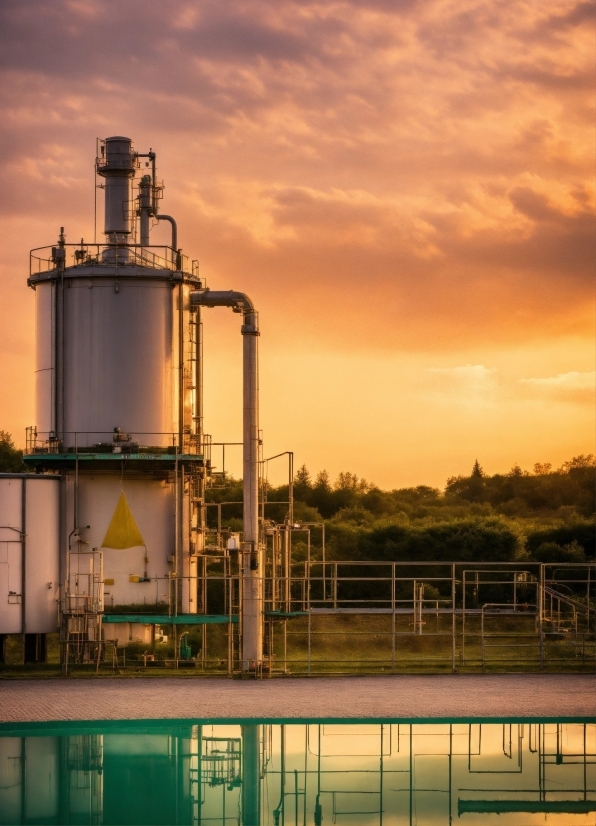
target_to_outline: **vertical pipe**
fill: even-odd
[[[462,665],[465,665],[465,628],[466,606],[466,572],[464,569],[462,580],[462,645],[461,649]]]
[[[259,433],[258,410],[259,396],[258,373],[258,328],[256,312],[250,310],[244,312],[244,323],[241,330],[243,337],[243,507],[244,542],[250,553],[243,553],[243,582],[244,598],[242,652],[244,670],[248,669],[251,662],[261,663],[263,655],[263,581],[263,556],[259,535],[258,508],[258,485]]]
[[[287,525],[284,526],[283,541],[283,562],[285,578],[284,593],[284,600],[285,606],[284,610],[287,612],[291,611],[291,575],[289,535],[289,530]]]
[[[484,605],[481,611],[481,643],[482,665],[482,672],[485,673],[485,650],[484,627]]]
[[[294,497],[293,493],[294,479],[294,454],[291,450],[288,455],[289,457],[289,519],[290,525],[293,525],[294,519]]]
[[[539,573],[538,596],[538,615],[539,635],[540,657],[540,669],[542,672],[543,666],[543,660],[544,656],[543,649],[543,608],[544,586],[544,564],[541,563]]]
[[[308,629],[307,652],[307,675],[310,676],[311,674],[311,620],[310,599],[308,599]]]
[[[140,243],[142,247],[150,246],[150,217],[152,213],[152,184],[150,175],[144,175],[140,181],[139,208],[138,213],[140,216]]]
[[[452,585],[452,672],[455,672],[456,668],[455,662],[456,660],[456,611],[455,609],[456,593],[455,565],[453,562],[451,571]]]
[[[179,459],[178,449],[176,449],[175,458],[174,489],[174,556],[175,562],[174,566],[173,597],[172,596],[172,589],[170,589],[169,611],[170,615],[177,615],[178,611],[178,586],[181,568],[179,533],[179,525],[180,521],[179,514]]]
[[[395,648],[396,640],[395,636],[396,628],[396,598],[395,563],[392,563],[392,597],[391,595],[392,603],[392,673],[395,674]]]
[[[177,295],[178,299],[178,406],[178,452],[183,453],[184,432],[185,394],[185,377],[184,373],[185,361],[184,322],[184,305],[185,301],[184,286],[181,282],[178,287]]]
[[[26,521],[27,516],[26,509],[26,479],[22,477],[21,484],[21,629],[23,637],[23,642],[24,660],[25,662],[25,636],[27,632],[26,621]]]
[[[192,292],[190,296],[191,304],[209,306],[226,306],[244,314],[241,332],[243,336],[243,515],[244,537],[241,568],[242,582],[242,661],[244,670],[262,662],[263,650],[263,551],[259,534],[259,434],[258,411],[259,394],[258,377],[258,316],[249,298],[242,293],[201,290]]]

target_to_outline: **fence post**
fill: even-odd
[[[455,609],[456,593],[455,564],[452,564],[452,672],[455,672],[456,668],[456,613]]]
[[[395,592],[395,563],[392,563],[392,673],[395,674],[395,634],[396,619]]]
[[[482,673],[485,673],[485,653],[484,630],[484,605],[481,610],[481,642],[482,664]]]
[[[544,644],[543,621],[543,610],[544,588],[544,564],[541,564],[539,574],[539,586],[538,590],[539,594],[538,605],[539,646],[540,650],[540,670],[543,671],[544,661]]]

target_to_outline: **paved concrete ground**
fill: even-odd
[[[389,719],[497,717],[596,717],[596,677],[589,675],[469,675],[352,677],[242,681],[219,679],[152,678],[32,681],[0,681],[0,722],[188,718],[208,719],[223,718],[311,719],[324,718],[382,718]]]

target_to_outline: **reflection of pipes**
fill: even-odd
[[[280,746],[280,771],[281,775],[280,784],[280,799],[276,808],[273,812],[275,826],[278,826],[279,822],[280,814],[284,814],[285,810],[285,725],[281,724],[280,727],[280,735],[281,739]]]
[[[317,776],[317,792],[314,810],[314,822],[315,826],[322,826],[323,820],[323,815],[322,806],[320,802],[321,790],[321,726],[319,723],[318,728],[318,753]],[[306,785],[306,778],[305,783]]]
[[[260,725],[243,725],[241,728],[242,734],[242,826],[260,826]]]
[[[244,316],[241,331],[243,338],[243,537],[242,653],[243,669],[247,670],[262,661],[263,656],[262,551],[259,539],[258,510],[258,470],[259,448],[258,399],[258,316],[250,299],[243,293],[231,291],[221,292],[203,290],[190,292],[191,304],[210,307],[221,306],[230,307]]]

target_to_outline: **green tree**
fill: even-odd
[[[545,563],[563,563],[568,562],[577,563],[581,563],[585,562],[586,558],[583,547],[575,540],[570,543],[562,546],[554,542],[544,542],[539,545],[534,552],[534,557],[539,561]]]
[[[485,474],[477,459],[476,459],[473,467],[471,476],[475,478],[483,478]]]
[[[470,477],[459,476],[448,479],[446,487],[446,493],[453,495],[471,502],[478,502],[485,501],[486,478],[484,472],[476,458]]]
[[[564,462],[558,472],[567,473],[577,469],[590,468],[596,468],[596,460],[592,454],[584,455],[583,454]]]
[[[311,487],[312,486],[310,474],[305,464],[302,464],[300,468],[296,472],[295,476],[294,483],[297,486]]]
[[[326,470],[323,470],[318,473],[316,478],[315,487],[326,490],[331,490],[329,475]]]
[[[23,461],[23,451],[16,448],[13,440],[11,434],[6,431],[0,429],[0,472],[5,473],[16,473],[27,472],[27,468]]]

